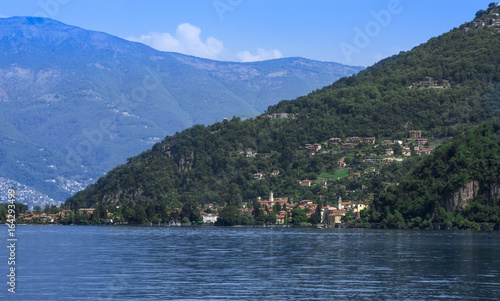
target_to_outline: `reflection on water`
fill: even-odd
[[[413,231],[336,229],[251,228],[100,227],[70,226],[19,226],[17,230],[18,240],[18,274],[16,299],[21,300],[120,300],[133,299],[172,300],[309,300],[356,299],[498,300],[500,296],[500,232]],[[7,231],[3,231],[1,238],[5,243]],[[6,284],[1,295],[8,290]],[[7,272],[6,262],[3,271]]]

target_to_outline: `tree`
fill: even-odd
[[[182,207],[180,215],[181,219],[188,218],[190,221],[193,214],[193,210],[191,206],[192,205],[186,204]]]
[[[316,208],[315,212],[309,217],[309,223],[313,224],[317,224],[321,223],[321,209],[322,205],[320,202]]]
[[[41,206],[37,205],[35,205],[33,210],[36,214],[40,214],[42,213],[42,209]]]
[[[273,210],[272,212],[269,212],[265,217],[265,222],[268,224],[275,224],[276,222],[276,214]]]
[[[292,213],[292,223],[295,224],[299,224],[307,221],[307,216],[304,210],[298,206],[297,206],[292,210],[291,215]]]
[[[480,11],[476,12],[476,18],[481,18],[484,14],[488,13],[484,10],[478,10]]]
[[[7,218],[8,211],[6,207],[2,204],[0,207],[0,220],[5,221]]]
[[[49,214],[50,212],[50,204],[46,203],[43,210],[43,213]]]
[[[135,218],[135,222],[139,224],[145,223],[148,222],[147,215],[143,206],[139,205],[137,205],[135,209],[136,214]]]
[[[249,212],[244,212],[241,216],[241,224],[244,225],[249,225],[254,224],[254,219],[251,213]]]
[[[180,217],[178,213],[175,211],[174,211],[170,213],[169,216],[169,221],[175,221],[175,222],[179,221]]]
[[[314,194],[309,190],[305,192],[303,198],[305,200],[312,200],[314,198]]]
[[[219,213],[219,217],[216,223],[214,224],[219,225],[228,226],[232,226],[240,224],[240,216],[239,209],[235,206],[227,206],[222,209],[221,209]]]

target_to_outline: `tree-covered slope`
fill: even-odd
[[[299,112],[312,116],[320,114],[328,119],[329,124],[345,135],[380,135],[391,136],[408,128],[416,128],[424,130],[437,130],[455,125],[478,122],[497,114],[500,103],[500,88],[498,84],[500,80],[500,34],[495,27],[466,29],[457,28],[411,50],[384,60],[354,76],[342,79],[330,86],[307,96],[307,102],[303,97],[293,101],[284,101],[271,108],[272,111]]]
[[[369,214],[369,220],[387,227],[426,227],[436,223],[444,227],[450,227],[474,228],[478,226],[473,223],[490,223],[494,224],[500,222],[500,119],[493,119],[448,142],[417,164],[400,185],[396,186],[391,186],[384,190],[380,189],[375,197],[374,206]]]
[[[378,138],[404,138],[408,130],[417,129],[436,136],[457,135],[469,126],[498,115],[500,84],[500,35],[496,27],[472,28],[457,28],[409,51],[384,60],[354,76],[341,79],[332,85],[292,101],[283,101],[269,109],[268,113],[292,113],[295,118],[278,119],[263,117],[242,121],[237,118],[206,127],[197,126],[165,139],[150,150],[111,171],[108,175],[67,201],[68,206],[77,207],[118,202],[175,204],[186,203],[198,204],[211,202],[234,203],[253,200],[272,191],[279,196],[300,197],[297,180],[312,179],[320,173],[335,170],[339,155],[332,153],[309,157],[303,150],[306,143],[322,143],[333,137],[360,136],[374,136]],[[267,175],[263,180],[254,180],[255,172]],[[244,155],[250,150],[257,152],[256,158]],[[275,170],[279,171],[278,175],[268,176]]]

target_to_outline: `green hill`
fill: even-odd
[[[158,143],[150,150],[130,159],[128,163],[117,167],[85,190],[68,199],[65,206],[73,208],[113,204],[178,207],[183,204],[226,203],[238,205],[243,201],[251,201],[272,191],[277,195],[297,198],[323,195],[326,201],[334,197],[332,191],[324,192],[318,185],[308,190],[298,189],[298,180],[315,180],[319,174],[335,171],[340,154],[333,152],[312,156],[305,154],[304,145],[312,143],[323,143],[332,137],[354,136],[399,139],[405,137],[408,130],[421,130],[434,137],[456,136],[469,127],[499,115],[500,96],[500,34],[495,26],[456,28],[409,51],[384,60],[354,76],[342,79],[327,87],[292,101],[283,101],[269,108],[267,113],[258,118],[243,121],[238,118],[208,126],[195,126]],[[275,113],[288,113],[289,118],[268,118]],[[255,173],[264,173],[264,180],[254,180]],[[273,170],[279,171],[278,175],[270,176]]]
[[[405,228],[410,227],[430,227],[433,223],[445,228],[479,228],[479,224],[485,224],[487,228],[500,222],[500,119],[494,119],[475,128],[445,144],[416,165],[399,186],[390,186],[386,190],[380,189],[375,198],[374,207],[369,213],[369,220],[385,227]]]

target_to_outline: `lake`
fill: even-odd
[[[22,226],[16,228],[17,241],[16,258],[16,295],[7,292],[7,248],[2,247],[0,267],[4,279],[0,295],[12,300],[285,300],[500,300],[500,232],[338,229],[280,228],[165,227],[99,226]],[[7,226],[0,233],[2,244],[7,245]]]

